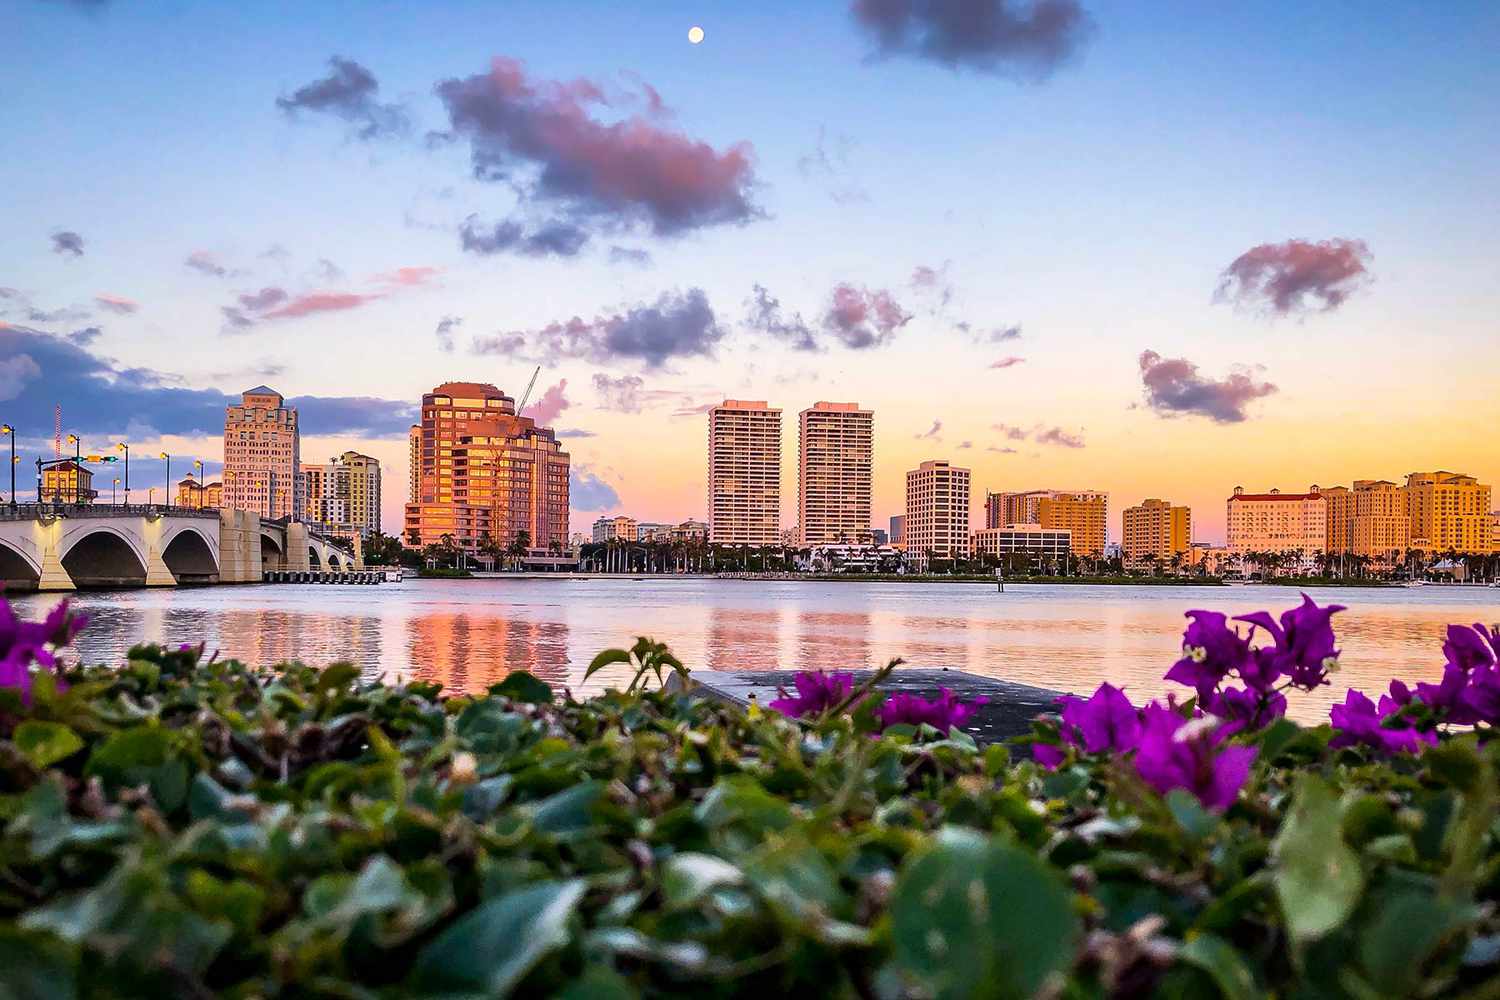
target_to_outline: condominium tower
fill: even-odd
[[[1411,520],[1406,509],[1405,492],[1393,482],[1384,480],[1355,480],[1352,489],[1341,486],[1318,489],[1326,501],[1326,551],[1331,554],[1350,554],[1367,558],[1376,564],[1388,566],[1400,561],[1411,542]]]
[[[1190,549],[1192,540],[1191,511],[1187,506],[1175,506],[1161,499],[1145,499],[1141,504],[1126,509],[1123,513],[1123,534],[1122,549],[1128,559],[1137,564],[1156,560],[1169,561],[1178,556],[1185,556]]]
[[[970,470],[951,466],[947,460],[923,461],[918,468],[906,473],[906,509],[903,530],[908,563],[920,572],[926,571],[934,560],[966,559],[970,552]]]
[[[985,528],[999,528],[1014,524],[1036,524],[1049,530],[1069,530],[1073,554],[1101,555],[1107,541],[1108,493],[1103,491],[1046,489],[1015,493],[990,493],[986,495],[985,512]]]
[[[243,392],[241,404],[226,407],[224,438],[223,505],[226,509],[255,511],[267,518],[301,520],[305,506],[300,457],[300,434],[296,409],[285,406],[284,398],[272,388],[261,385]]]
[[[1473,476],[1442,471],[1409,474],[1404,489],[1405,505],[1411,524],[1412,547],[1434,552],[1485,553],[1493,551],[1489,522],[1491,486],[1479,483]]]
[[[873,411],[860,409],[857,403],[819,402],[799,414],[798,521],[802,545],[866,542],[872,536]]]
[[[416,461],[411,494],[405,508],[405,543],[413,548],[438,543],[447,535],[460,548],[474,555],[486,542],[506,548],[524,532],[534,549],[568,544],[570,455],[563,451],[552,430],[516,413],[514,400],[492,384],[449,381],[422,396],[422,422],[411,427],[409,448]]]
[[[780,517],[781,489],[781,409],[769,407],[766,401],[730,400],[709,409],[708,472],[708,507],[709,541],[716,544],[743,545],[772,545],[781,544]]]
[[[324,464],[306,464],[302,466],[306,495],[306,519],[324,525],[334,536],[352,538],[357,535],[364,538],[381,531],[381,469],[378,459],[353,451],[348,451]]]

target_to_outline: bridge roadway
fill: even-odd
[[[264,520],[253,511],[199,510],[160,506],[23,504],[0,507],[0,579],[8,590],[67,591],[87,587],[174,586],[180,583],[233,583],[262,581],[267,573],[281,571],[341,574],[364,569],[361,553],[348,554],[302,523]]]

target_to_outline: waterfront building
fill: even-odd
[[[904,535],[905,515],[894,515],[889,518],[889,543],[898,547],[904,545]]]
[[[353,451],[347,451],[325,464],[303,464],[302,469],[305,494],[305,519],[323,525],[333,536],[353,539],[356,535],[365,539],[381,531],[381,469],[378,459]]]
[[[92,485],[94,473],[75,461],[70,459],[44,467],[40,485],[41,497],[45,502],[91,504],[97,495]]]
[[[273,389],[261,384],[242,393],[241,404],[226,407],[224,434],[223,508],[254,511],[269,519],[301,520],[305,508],[300,456],[300,433],[297,410],[286,406],[283,397]]]
[[[1071,532],[1065,529],[1048,529],[1032,523],[1016,523],[994,528],[987,527],[973,533],[971,541],[973,555],[977,557],[990,556],[1005,564],[1010,556],[1023,556],[1036,568],[1061,567],[1072,551]]]
[[[441,543],[446,535],[456,546],[473,556],[485,544],[506,548],[524,532],[533,550],[565,545],[568,535],[570,459],[552,430],[516,413],[514,400],[490,383],[450,382],[438,386],[422,397],[422,423],[413,429],[419,473],[413,480],[414,490],[405,509],[405,542],[415,548]]]
[[[1482,554],[1496,550],[1491,534],[1490,505],[1491,487],[1465,474],[1439,471],[1428,473],[1410,473],[1403,490],[1411,538],[1423,540],[1420,547],[1413,541],[1412,546],[1439,553],[1451,550],[1461,553]]]
[[[1339,486],[1318,489],[1327,502],[1327,552],[1331,554],[1350,554],[1370,559],[1376,566],[1390,566],[1398,563],[1411,543],[1411,519],[1406,508],[1406,495],[1400,487],[1388,480],[1355,480],[1352,489]]]
[[[1283,493],[1278,489],[1252,494],[1237,485],[1227,503],[1227,547],[1234,556],[1267,552],[1300,554],[1305,568],[1312,568],[1316,556],[1327,549],[1327,501],[1316,486],[1304,493]]]
[[[799,413],[799,448],[797,505],[800,540],[803,545],[859,542],[871,539],[873,460],[873,411],[861,409],[857,403],[818,402]]]
[[[594,522],[592,530],[592,540],[596,543],[604,543],[612,541],[629,542],[648,540],[641,532],[641,528],[634,519],[624,515],[602,516]]]
[[[1490,525],[1490,547],[1492,552],[1500,552],[1500,511],[1494,511],[1489,515]]]
[[[1188,553],[1192,540],[1191,511],[1187,506],[1174,506],[1168,501],[1157,499],[1145,499],[1141,504],[1126,508],[1123,514],[1122,551],[1125,558],[1135,565],[1142,565],[1157,561],[1167,563]]]
[[[1185,558],[1184,564],[1196,573],[1207,576],[1221,575],[1230,566],[1232,554],[1226,546],[1216,546],[1207,542],[1193,542]]]
[[[908,563],[919,572],[926,572],[934,560],[967,559],[970,549],[970,470],[951,466],[947,460],[923,461],[918,468],[906,473],[906,510],[903,531]]]
[[[844,544],[812,545],[796,557],[795,564],[800,570],[819,573],[898,573],[903,565],[903,556],[900,550],[888,545],[878,545]]]
[[[672,541],[685,542],[696,540],[701,541],[708,537],[709,526],[707,522],[698,520],[688,519],[674,526],[671,531]]]
[[[1354,553],[1354,541],[1355,498],[1353,490],[1344,486],[1320,487],[1318,491],[1325,498],[1326,512],[1325,544],[1327,552],[1331,554]]]
[[[178,482],[174,501],[175,505],[186,508],[205,509],[218,509],[223,507],[223,489],[221,481],[201,484],[191,474]]]
[[[647,522],[643,521],[636,524],[636,537],[639,542],[654,542],[670,540],[672,525],[660,522]]]
[[[985,504],[985,526],[989,528],[1015,524],[1029,523],[1056,530],[1069,530],[1074,554],[1102,555],[1107,541],[1108,493],[1103,491],[1042,489],[1015,493],[987,493]]]
[[[708,465],[707,488],[709,539],[713,543],[735,545],[775,545],[781,543],[780,507],[781,503],[781,410],[761,401],[727,399],[709,410]]]

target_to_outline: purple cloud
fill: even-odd
[[[356,135],[363,140],[404,133],[408,127],[406,114],[399,105],[379,103],[376,99],[379,85],[373,73],[355,61],[334,56],[328,61],[332,71],[328,75],[296,89],[290,97],[281,97],[276,100],[276,106],[289,115],[304,111],[330,113],[356,126]]]
[[[935,419],[930,427],[927,431],[919,433],[914,436],[916,440],[934,440],[939,438],[943,426],[941,420]]]
[[[963,69],[1026,81],[1042,81],[1073,56],[1092,32],[1094,24],[1076,0],[854,0],[851,9],[855,22],[875,40],[877,56],[899,55],[934,62],[954,70]]]
[[[572,257],[580,253],[590,239],[590,233],[578,225],[562,220],[550,221],[528,232],[521,223],[511,220],[502,221],[491,226],[481,225],[473,214],[464,221],[459,231],[462,250],[486,256],[509,252],[535,257],[553,256]]]
[[[76,232],[64,230],[53,233],[51,239],[53,252],[65,256],[76,258],[84,255],[84,242],[82,237]]]
[[[710,357],[727,332],[718,322],[704,292],[697,287],[684,292],[663,293],[654,304],[637,304],[620,313],[598,317],[588,322],[576,316],[564,322],[555,322],[537,330],[504,332],[474,340],[474,354],[528,357],[548,364],[569,358],[604,363],[619,360],[637,360],[654,369],[675,357]]]
[[[782,316],[780,300],[769,293],[763,285],[755,284],[750,298],[745,301],[749,311],[745,324],[755,330],[766,333],[785,342],[795,350],[816,351],[818,346],[814,332],[803,319],[800,313],[793,313],[787,317]]]
[[[891,341],[897,331],[912,319],[912,315],[904,310],[888,291],[858,288],[848,283],[840,283],[833,288],[830,304],[823,317],[823,327],[852,349],[862,349],[883,346]]]
[[[1329,312],[1343,304],[1348,297],[1372,280],[1366,264],[1372,259],[1367,246],[1363,240],[1336,238],[1315,243],[1296,239],[1277,244],[1261,244],[1240,255],[1222,273],[1214,297],[1214,301],[1259,310],[1273,317],[1313,311]]]
[[[1266,382],[1258,382],[1246,371],[1234,372],[1222,379],[1207,378],[1199,374],[1197,366],[1183,358],[1164,358],[1154,351],[1146,350],[1139,357],[1140,372],[1148,406],[1163,415],[1190,413],[1206,416],[1219,423],[1243,422],[1247,417],[1249,403],[1278,391],[1276,386]]]
[[[184,261],[184,266],[203,274],[213,277],[226,277],[229,273],[228,269],[219,262],[217,258],[212,252],[205,250],[195,250],[190,253]]]
[[[455,348],[454,335],[453,331],[463,323],[462,317],[445,316],[438,323],[435,330],[435,334],[440,350],[445,353],[452,353]]]
[[[1024,363],[1026,359],[1022,357],[1012,355],[999,359],[988,366],[991,369],[1006,369]]]
[[[569,504],[572,509],[593,512],[617,509],[620,505],[620,498],[614,487],[597,476],[586,467],[580,464],[575,464],[570,467],[569,481]]]

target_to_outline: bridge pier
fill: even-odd
[[[39,536],[41,555],[40,562],[41,568],[37,590],[44,592],[66,592],[76,590],[76,585],[62,563],[59,544],[62,536],[63,522],[58,519],[47,525],[36,525],[33,529],[34,536]]]

